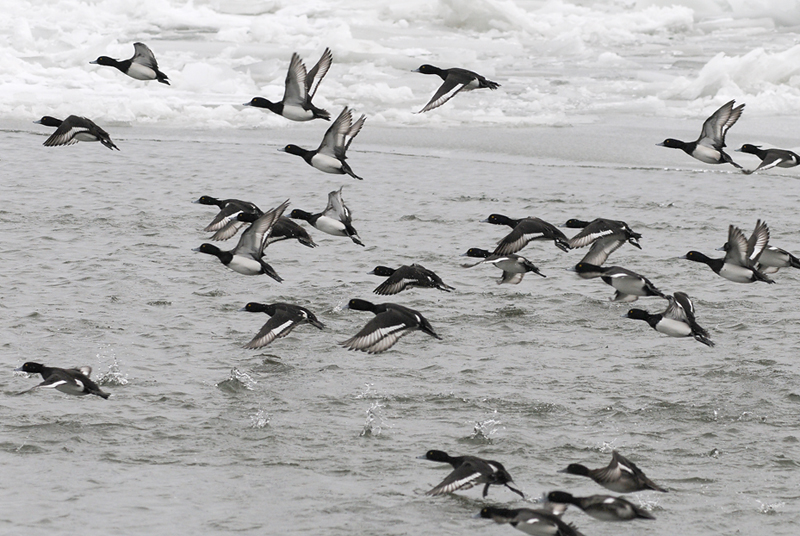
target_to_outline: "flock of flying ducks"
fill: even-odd
[[[507,523],[521,531],[536,536],[583,536],[574,526],[563,521],[561,517],[568,505],[574,505],[590,516],[602,521],[630,521],[638,519],[655,520],[654,515],[624,498],[610,495],[593,495],[585,497],[577,497],[562,491],[552,491],[539,500],[540,507],[536,509],[526,508],[513,509],[489,506],[482,508],[476,517],[493,519],[496,523]],[[483,497],[487,497],[490,485],[501,485],[524,498],[523,492],[511,485],[513,479],[501,463],[472,456],[451,456],[440,450],[431,450],[418,458],[450,464],[454,469],[444,480],[425,494],[434,496],[483,485]],[[571,464],[558,472],[587,477],[609,490],[623,494],[649,490],[663,492],[669,491],[650,480],[635,464],[616,451],[612,451],[612,461],[606,467],[590,469],[581,464]]]
[[[491,264],[503,271],[498,284],[519,284],[528,271],[546,278],[532,262],[517,253],[533,241],[552,241],[561,251],[589,247],[587,254],[572,269],[583,279],[598,278],[615,289],[612,301],[629,302],[652,295],[669,301],[665,310],[657,314],[631,308],[625,317],[646,321],[653,329],[672,337],[692,337],[705,345],[713,346],[709,333],[696,322],[694,305],[686,293],[663,294],[648,278],[619,266],[603,266],[610,255],[626,243],[640,249],[640,235],[622,221],[599,218],[592,221],[570,220],[564,226],[581,230],[570,239],[556,226],[535,217],[516,219],[493,213],[484,222],[511,228],[511,232],[499,240],[493,251],[472,247],[463,255],[481,260],[464,267]],[[265,274],[279,282],[283,280],[265,258],[265,248],[276,241],[295,240],[308,248],[317,246],[307,231],[293,220],[302,220],[321,232],[350,239],[363,247],[340,189],[330,192],[325,209],[314,214],[297,208],[284,217],[289,200],[265,212],[251,202],[202,196],[195,203],[219,207],[219,212],[204,230],[213,233],[211,241],[228,240],[244,229],[235,248],[225,251],[207,242],[195,250],[213,256],[229,269],[245,275]],[[611,521],[655,518],[623,498],[604,495],[577,497],[557,490],[547,495],[540,510],[484,507],[477,516],[509,524],[531,535],[581,536],[575,528],[559,519],[567,504],[575,505],[596,519]],[[736,283],[775,282],[767,275],[786,267],[800,268],[800,260],[787,251],[769,245],[769,228],[760,219],[749,239],[739,228],[730,225],[723,258],[712,259],[697,251],[689,251],[683,258],[706,264],[720,276]],[[348,349],[376,353],[390,349],[402,336],[416,329],[441,339],[421,313],[394,303],[375,304],[361,299],[351,299],[347,307],[376,315],[358,333],[339,344]],[[244,105],[268,109],[292,121],[330,120],[330,113],[314,105],[311,101],[332,63],[332,51],[326,48],[320,59],[309,72],[296,52],[291,58],[282,101],[276,103],[257,96]],[[345,174],[360,180],[346,162],[346,152],[367,118],[363,115],[354,121],[351,110],[346,106],[327,130],[319,147],[312,151],[290,144],[280,150],[301,157],[311,166],[326,173]],[[499,462],[468,456],[452,456],[433,449],[421,458],[451,464],[454,470],[427,495],[437,495],[484,485],[484,498],[491,485],[503,485],[524,498],[523,492],[511,486],[512,477]],[[659,145],[680,149],[704,163],[738,165],[724,150],[726,132],[740,117],[745,106],[728,101],[704,122],[700,137],[691,143],[668,138]],[[324,324],[306,307],[285,303],[266,304],[250,302],[241,311],[269,314],[270,318],[244,348],[263,348],[304,322],[323,330]],[[608,467],[592,470],[575,463],[561,472],[589,477],[614,492],[629,493],[644,490],[667,491],[649,480],[638,467],[615,451]],[[90,378],[92,368],[60,369],[29,362],[15,370],[41,375],[44,381],[21,394],[40,388],[54,388],[69,394],[108,397]],[[455,290],[431,271],[416,263],[395,269],[380,265],[370,273],[388,278],[373,291],[379,295],[393,295],[410,288],[431,288],[447,292]],[[496,89],[500,85],[464,68],[443,69],[424,64],[415,71],[438,76],[444,81],[420,113],[426,112],[443,104],[461,91],[483,88]],[[110,149],[118,149],[105,131],[87,118],[72,115],[61,121],[46,115],[37,122],[57,129],[45,142],[45,146],[71,145],[80,141],[99,141]],[[170,85],[150,49],[142,43],[134,43],[134,57],[121,61],[102,56],[89,63],[114,67],[136,80],[153,80]],[[763,161],[757,168],[745,172],[800,165],[800,158],[794,152],[745,144],[738,151],[754,154]]]

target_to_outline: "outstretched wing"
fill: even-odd
[[[243,347],[249,349],[256,349],[267,345],[277,338],[284,337],[289,334],[304,317],[299,314],[294,314],[287,310],[279,308],[262,327],[258,333]]]
[[[327,73],[332,63],[332,53],[330,49],[326,48],[320,59],[307,74],[305,80],[305,87],[308,100],[309,99],[313,98],[320,83]]]
[[[725,135],[727,131],[739,118],[744,108],[744,104],[734,108],[735,101],[732,100],[721,107],[704,122],[698,143],[702,145],[719,149],[725,147]]]
[[[448,77],[425,106],[419,113],[423,113],[442,105],[452,98],[465,87],[465,83],[459,83],[451,77]]]
[[[348,107],[345,107],[333,123],[326,132],[320,145],[317,151],[321,154],[336,158],[337,154],[337,148],[345,148],[346,138],[352,127],[352,114]]]
[[[154,70],[158,70],[158,65],[154,55],[147,45],[140,42],[134,43],[135,52],[134,55],[131,59],[132,62],[145,66]]]
[[[297,53],[293,53],[285,81],[285,91],[283,99],[284,105],[298,106],[299,107],[305,104],[307,96],[306,83],[307,77],[306,68],[300,57]]]
[[[289,205],[289,200],[287,200],[280,205],[270,210],[256,220],[248,229],[243,232],[237,245],[234,249],[235,254],[242,255],[248,255],[260,262],[266,242],[269,231],[280,216]]]

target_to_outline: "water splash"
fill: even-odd
[[[474,422],[473,432],[468,440],[484,442],[491,442],[493,437],[501,427],[502,422],[495,418],[490,418],[485,420]]]
[[[771,515],[777,513],[779,508],[785,507],[785,502],[779,502],[770,504],[761,502],[760,500],[756,499],[760,506],[759,511],[763,514]]]
[[[260,408],[255,415],[250,415],[250,428],[256,429],[260,429],[268,426],[270,422],[271,417],[267,411]]]
[[[372,383],[365,383],[363,392],[355,396],[356,399],[374,398],[376,392],[373,388],[374,384]]]
[[[120,370],[119,364],[116,357],[112,352],[111,359],[112,357],[112,363],[108,365],[108,368],[106,372],[99,375],[97,379],[98,385],[106,385],[123,386],[127,384],[128,380],[127,374],[123,374]],[[102,354],[97,354],[98,360],[103,360]]]
[[[254,386],[258,383],[250,375],[234,367],[231,371],[229,378],[214,385],[218,388],[233,393],[245,390],[254,390]]]
[[[384,406],[379,402],[374,402],[366,412],[367,415],[364,427],[359,435],[361,437],[376,437],[381,435],[383,427],[387,426],[387,425],[382,414],[382,409]]]

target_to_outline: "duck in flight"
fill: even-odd
[[[515,219],[499,214],[492,214],[482,222],[498,225],[505,225],[512,228],[511,232],[499,241],[494,253],[499,255],[519,252],[533,240],[553,240],[556,246],[563,251],[569,250],[568,240],[562,231],[553,225],[537,217],[528,217],[520,219]]]
[[[320,145],[316,150],[309,150],[290,144],[279,150],[302,157],[309,165],[323,172],[334,174],[346,174],[356,179],[363,180],[353,172],[346,160],[346,152],[353,140],[360,131],[366,119],[365,114],[353,123],[351,111],[346,106],[337,118],[326,132]]]
[[[526,273],[531,272],[535,273],[541,277],[545,277],[533,263],[524,257],[515,254],[497,255],[483,249],[477,248],[470,248],[462,256],[477,258],[483,259],[475,264],[463,264],[463,268],[470,268],[482,264],[492,264],[503,271],[501,278],[496,282],[499,284],[519,284]]]
[[[34,123],[36,123],[51,127],[56,127],[56,131],[42,144],[47,147],[72,145],[80,141],[91,142],[100,142],[105,146],[112,150],[120,150],[110,138],[109,134],[88,118],[73,115],[69,115],[64,121],[46,115]]]
[[[373,312],[376,316],[372,319],[355,335],[349,339],[340,343],[349,350],[357,350],[367,352],[371,354],[382,352],[392,347],[401,337],[415,330],[419,330],[432,336],[437,339],[442,339],[433,329],[428,320],[417,311],[394,303],[375,304],[362,299],[351,299],[348,303],[347,308],[356,310]]]
[[[558,515],[543,509],[531,509],[527,508],[511,509],[500,507],[486,506],[475,517],[490,519],[499,524],[507,523],[520,531],[533,536],[584,536],[574,526],[561,520]]]
[[[258,333],[243,347],[249,349],[257,349],[267,345],[278,338],[287,336],[295,327],[302,323],[308,323],[319,329],[324,329],[324,324],[308,309],[294,304],[282,303],[265,304],[255,302],[251,302],[239,311],[267,313],[271,317],[262,327]]]
[[[579,262],[573,269],[583,279],[601,278],[607,284],[616,289],[615,295],[610,301],[619,302],[632,302],[637,300],[639,296],[657,296],[667,298],[650,280],[639,274],[624,268],[617,266],[604,267],[583,262]]]
[[[608,466],[596,469],[589,469],[581,464],[571,464],[565,469],[558,472],[588,477],[607,489],[619,493],[628,493],[646,490],[651,490],[663,492],[667,492],[667,490],[656,484],[645,475],[635,464],[624,457],[615,450],[612,454],[612,459]]]
[[[731,281],[739,283],[751,283],[757,281],[772,283],[776,282],[764,275],[757,265],[758,260],[769,241],[769,229],[765,222],[758,220],[755,228],[749,240],[745,237],[743,232],[737,227],[729,225],[728,241],[724,247],[726,255],[721,259],[712,259],[697,251],[690,251],[681,258],[706,264],[716,273],[720,276]]]
[[[466,490],[478,485],[484,485],[482,496],[486,498],[490,485],[504,485],[524,499],[524,493],[509,484],[514,481],[511,476],[501,463],[491,460],[487,460],[473,456],[451,456],[440,450],[429,450],[426,454],[418,458],[437,462],[448,463],[453,467],[453,471],[439,484],[425,494],[434,496],[459,490]]]
[[[547,496],[547,502],[561,504],[571,504],[576,506],[592,517],[604,521],[627,521],[637,519],[655,520],[653,515],[621,497],[616,497],[608,495],[594,495],[586,497],[576,497],[569,493],[561,491],[552,491]]]
[[[624,317],[645,321],[654,329],[659,332],[672,337],[691,337],[712,348],[715,344],[710,339],[707,331],[696,322],[694,306],[688,295],[682,292],[676,292],[671,296],[665,296],[669,300],[669,304],[664,312],[657,314],[652,314],[640,309],[630,309]]]
[[[375,275],[389,278],[372,291],[376,294],[383,295],[393,295],[412,287],[423,288],[435,288],[447,292],[454,290],[454,288],[444,283],[440,277],[435,273],[419,264],[414,264],[410,265],[403,265],[396,269],[385,266],[377,266],[369,273]]]
[[[759,146],[751,144],[744,144],[740,149],[736,149],[737,152],[742,152],[756,155],[757,157],[761,159],[761,163],[755,168],[751,170],[742,169],[745,174],[750,174],[760,170],[766,170],[774,167],[789,168],[800,165],[800,156],[791,151],[775,148],[763,149]]]
[[[444,81],[430,100],[419,113],[423,113],[438,107],[445,103],[461,91],[466,91],[483,88],[496,89],[501,85],[474,72],[461,68],[442,69],[428,64],[424,64],[414,71],[419,73],[439,76]]]
[[[135,51],[133,57],[127,60],[120,61],[103,55],[88,63],[114,67],[132,78],[145,81],[154,80],[165,84],[170,85],[167,76],[159,70],[158,64],[153,53],[148,46],[138,41],[134,46]]]
[[[657,145],[672,148],[681,149],[689,155],[705,163],[714,164],[730,163],[737,168],[742,169],[723,149],[725,145],[725,136],[729,128],[734,125],[741,115],[745,105],[740,105],[734,108],[735,101],[731,100],[721,107],[704,122],[700,136],[696,141],[686,142],[670,138]]]
[[[278,102],[273,102],[261,97],[256,97],[243,105],[268,109],[277,114],[294,121],[308,121],[319,118],[330,121],[330,113],[313,105],[311,101],[320,83],[327,73],[332,63],[332,54],[330,49],[326,48],[320,59],[308,73],[298,53],[293,53],[285,81],[285,87],[283,99]]]
[[[225,266],[239,273],[246,275],[253,275],[266,274],[279,282],[283,280],[264,259],[264,250],[267,245],[267,240],[271,230],[289,204],[288,200],[258,218],[250,227],[243,232],[236,247],[228,251],[223,251],[211,244],[205,243],[195,250],[199,252],[216,256]]]
[[[107,399],[110,395],[102,391],[90,378],[92,370],[88,365],[79,368],[67,369],[46,366],[33,362],[27,362],[15,370],[32,374],[41,374],[43,381],[32,388],[17,394],[24,394],[40,388],[54,388],[64,393],[79,396],[91,394]]]
[[[312,214],[300,209],[293,209],[290,214],[290,218],[304,220],[317,229],[328,234],[335,236],[342,236],[349,237],[354,243],[363,247],[364,245],[361,241],[356,230],[352,225],[352,219],[350,210],[345,204],[342,197],[342,187],[329,193],[327,206],[321,213]]]

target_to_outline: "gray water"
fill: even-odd
[[[693,139],[701,122],[628,119],[611,115],[593,126],[516,129],[391,129],[367,124],[350,149],[350,165],[365,181],[319,173],[298,158],[275,150],[288,142],[314,148],[327,125],[316,123],[281,130],[199,131],[162,128],[108,128],[122,152],[112,152],[97,144],[44,149],[45,128],[24,122],[3,129],[0,293],[3,362],[0,437],[0,533],[54,534],[77,530],[90,534],[514,534],[514,529],[471,517],[485,504],[527,507],[543,492],[560,488],[581,496],[605,491],[588,479],[556,473],[572,461],[602,467],[616,448],[671,493],[640,493],[628,498],[654,512],[656,522],[602,523],[572,509],[564,515],[587,535],[798,534],[799,396],[796,349],[798,338],[798,270],[782,269],[775,285],[730,283],[701,265],[677,258],[693,248],[710,254],[726,240],[729,223],[750,232],[757,218],[767,219],[776,246],[800,252],[797,171],[783,169],[747,176],[653,145],[667,136]],[[586,251],[561,252],[549,243],[532,244],[522,251],[548,278],[527,275],[520,285],[496,285],[500,271],[490,266],[460,267],[467,247],[491,247],[507,230],[479,222],[493,212],[563,223],[570,217],[623,219],[643,235],[641,252],[625,245],[608,261],[644,274],[665,292],[685,291],[695,300],[698,322],[709,330],[717,347],[661,336],[644,323],[621,318],[631,305],[609,303],[612,287],[566,272]],[[268,258],[285,282],[233,273],[212,257],[190,251],[208,239],[202,230],[216,211],[190,202],[201,195],[252,200],[265,210],[283,202],[314,212],[324,208],[328,192],[341,187],[365,247],[309,229],[319,248],[284,242],[269,246]],[[348,352],[337,344],[357,332],[372,315],[341,308],[352,297],[400,303],[423,312],[443,340],[415,332],[381,355]],[[424,495],[450,468],[415,458],[431,448],[501,460],[530,500],[494,486],[485,500],[478,488],[433,498]],[[111,399],[78,398],[47,390],[14,397],[40,380],[11,371],[27,360],[62,367],[88,364]],[[242,349],[268,317],[236,311],[250,301],[296,303],[312,309],[327,326],[323,332],[307,325],[257,351]],[[420,262],[458,289],[451,294],[419,289],[386,298],[370,293],[382,280],[366,273],[379,263],[394,266]],[[750,122],[748,133],[791,147],[794,124],[788,119],[766,118]],[[634,306],[663,311],[664,300],[644,297]],[[757,160],[736,154],[741,163],[753,168]]]

